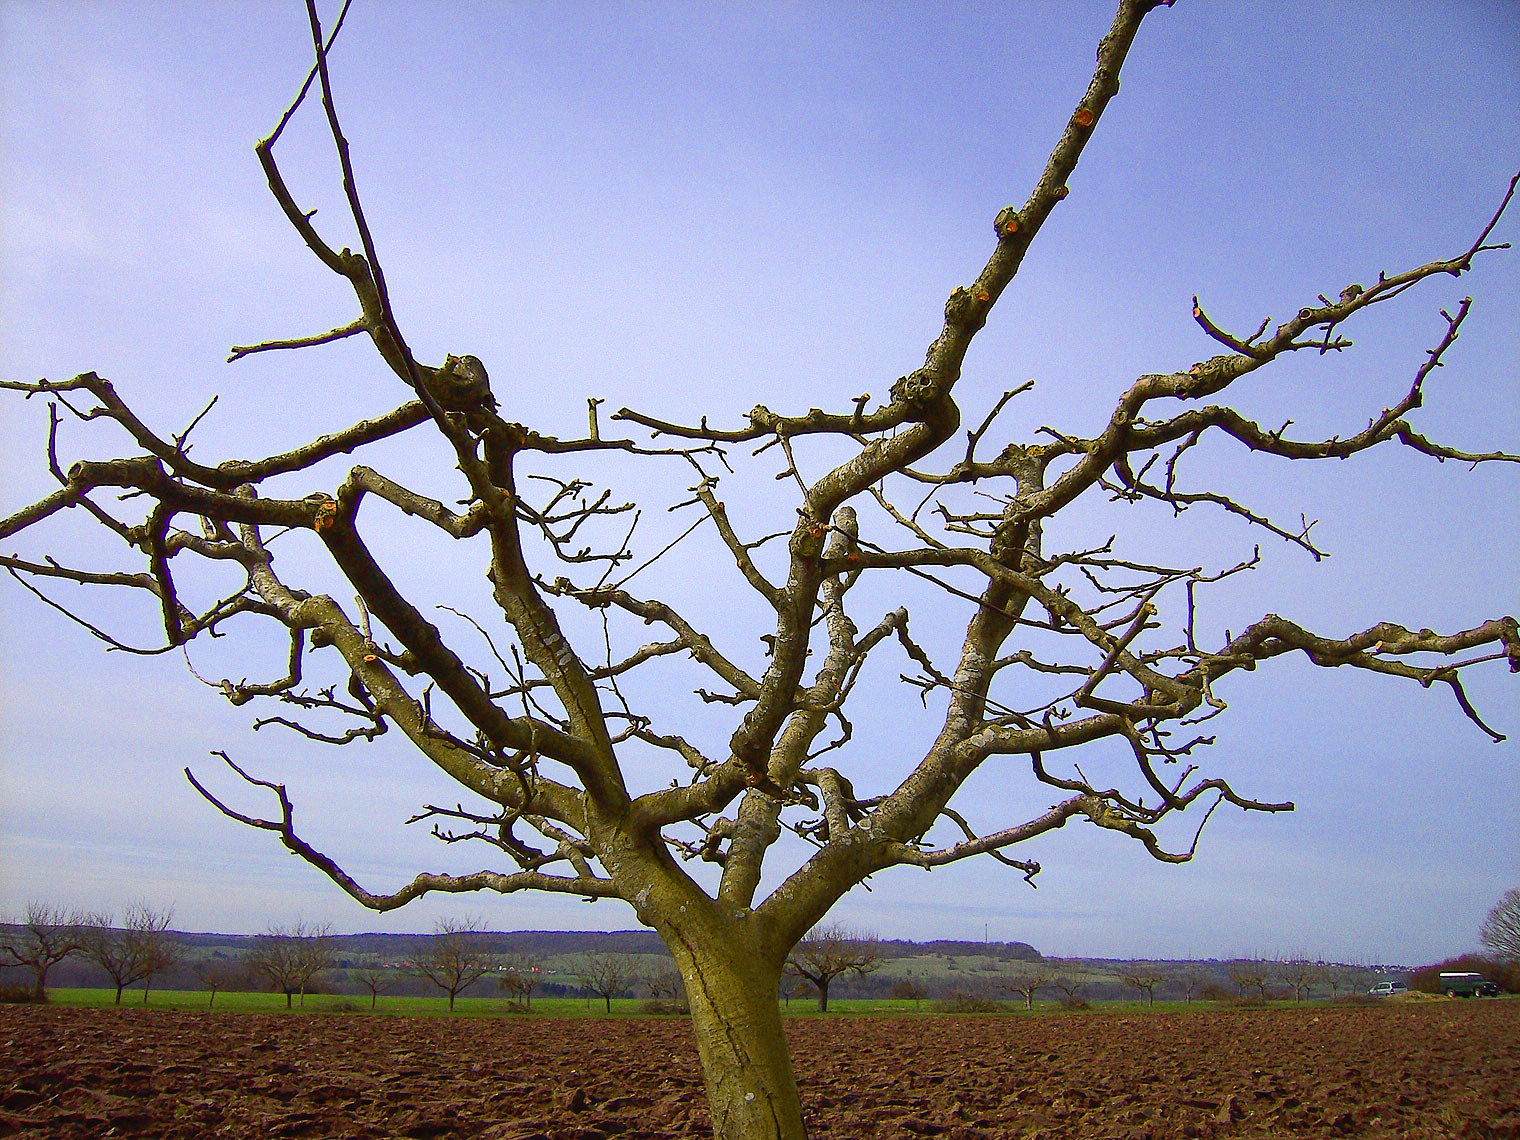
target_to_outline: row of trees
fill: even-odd
[[[0,965],[28,969],[33,974],[32,998],[45,1001],[47,977],[53,968],[72,956],[82,956],[101,968],[114,984],[118,1005],[126,988],[141,982],[146,1003],[153,978],[171,969],[182,957],[182,948],[169,930],[174,911],[156,909],[146,902],[134,902],[127,907],[119,927],[110,912],[66,912],[61,908],[35,901],[28,904],[24,921],[0,934]]]
[[[1188,963],[1172,969],[1140,964],[1106,980],[1132,991],[1144,1004],[1153,1004],[1159,991],[1190,1004],[1194,1000],[1215,1000],[1231,997],[1254,998],[1290,997],[1301,1002],[1317,995],[1334,1000],[1362,992],[1376,976],[1367,968],[1314,962],[1303,959],[1283,960],[1247,959],[1214,966],[1203,963]],[[1029,1010],[1042,993],[1070,1006],[1083,1005],[1099,982],[1051,964],[1035,964],[1014,973],[983,979],[978,986],[953,989],[951,999],[990,1002],[994,993],[1016,1000]],[[916,1000],[930,996],[924,986],[908,979],[895,985],[891,991],[894,997]]]
[[[29,902],[24,920],[0,935],[0,965],[31,970],[33,999],[45,1001],[48,974],[66,959],[79,955],[103,969],[115,987],[118,1005],[126,988],[142,983],[146,1003],[152,980],[183,961],[186,948],[169,928],[174,913],[140,901],[127,906],[119,927],[110,913],[70,912],[45,902]],[[488,975],[496,977],[499,990],[526,1010],[543,971],[531,956],[496,954],[478,918],[439,919],[432,938],[417,943],[403,963],[360,966],[350,976],[371,995],[371,1004],[410,977],[421,977],[446,992],[451,1012],[459,995]],[[255,985],[285,994],[288,1009],[302,1003],[320,975],[334,967],[338,950],[330,924],[298,923],[275,927],[255,937],[252,949],[238,959],[211,957],[191,963],[190,971],[214,1004],[217,993]],[[798,945],[789,962],[792,974],[809,984],[826,1012],[830,984],[843,973],[869,974],[881,965],[876,939],[835,925],[814,932]],[[683,986],[675,967],[647,971],[636,956],[622,953],[583,954],[571,973],[584,993],[602,998],[609,1013],[613,998],[644,990],[652,1001],[684,1009]]]
[[[152,980],[181,962],[186,948],[168,928],[174,913],[140,901],[128,905],[118,927],[110,913],[69,913],[42,901],[28,904],[25,921],[0,934],[0,965],[30,969],[35,1000],[45,1000],[48,972],[76,954],[97,965],[114,983],[118,1005],[126,988],[141,982],[146,1003]],[[459,995],[490,974],[512,1002],[528,1010],[542,970],[530,956],[496,954],[478,919],[443,919],[436,924],[434,937],[416,944],[405,963],[360,966],[350,976],[371,995],[371,1003],[409,977],[424,978],[447,994],[451,1012]],[[1137,963],[1118,978],[1149,1005],[1159,990],[1179,993],[1184,1001],[1219,996],[1221,974],[1240,996],[1266,1000],[1274,991],[1301,1002],[1319,993],[1333,1000],[1360,991],[1373,977],[1368,968],[1318,962],[1303,954],[1281,958],[1242,958],[1216,968],[1193,962],[1176,969]],[[195,962],[190,970],[214,1002],[217,992],[257,983],[286,996],[288,1008],[311,989],[318,975],[334,967],[338,951],[330,926],[299,922],[256,936],[253,948],[238,961],[215,957]],[[884,964],[877,938],[836,924],[814,930],[788,955],[788,972],[799,984],[784,990],[786,997],[810,991],[826,1013],[832,984],[842,976],[872,974]],[[572,971],[584,994],[601,997],[609,1013],[613,997],[644,990],[653,1002],[684,1009],[683,984],[674,966],[649,972],[633,954],[605,953],[581,956]],[[1082,1002],[1090,982],[1053,964],[1035,962],[1009,975],[986,979],[984,987],[1019,999],[1030,1009],[1040,991],[1057,991],[1066,1005]],[[1520,889],[1508,891],[1487,917],[1479,938],[1498,958],[1485,971],[1507,987],[1514,965],[1520,963]],[[922,984],[906,978],[891,989],[892,996],[916,1001],[931,996]],[[1472,968],[1477,959],[1463,958],[1461,968]]]
[[[23,968],[31,973],[30,997],[45,1002],[48,977],[59,964],[78,956],[100,967],[115,986],[117,1005],[128,987],[142,983],[145,1004],[152,981],[185,961],[188,947],[169,927],[174,913],[140,901],[127,906],[119,926],[111,913],[72,911],[36,900],[28,904],[24,920],[0,929],[0,967]],[[504,955],[491,951],[490,938],[476,918],[439,920],[432,938],[417,941],[403,962],[359,966],[349,976],[371,996],[371,1004],[409,978],[422,978],[447,993],[451,1012],[459,995],[488,975],[496,977],[499,991],[526,1010],[543,970],[530,955]],[[318,977],[336,967],[339,949],[330,924],[298,922],[256,935],[251,950],[236,958],[213,956],[188,963],[188,971],[207,992],[212,1007],[219,992],[257,987],[284,994],[291,1009],[319,985]],[[632,954],[587,954],[577,962],[573,974],[581,989],[606,1001],[632,990],[647,990],[653,1000],[680,998],[680,983],[674,967],[647,973]]]

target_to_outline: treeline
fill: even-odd
[[[442,919],[428,935],[335,935],[330,926],[299,922],[253,935],[184,934],[168,929],[172,914],[142,902],[130,906],[117,926],[110,915],[69,912],[34,901],[21,922],[0,923],[0,1001],[46,1001],[47,987],[114,987],[118,1004],[126,988],[140,985],[145,1003],[152,988],[203,989],[212,1008],[219,992],[257,990],[283,993],[290,1008],[310,993],[369,994],[372,1007],[381,993],[414,994],[445,992],[452,1010],[457,995],[482,986],[514,1006],[527,1009],[534,993],[595,995],[606,999],[644,991],[656,999],[677,994],[674,967],[658,940],[642,932],[488,932],[474,919]],[[546,965],[552,955],[561,963],[557,970]]]
[[[219,991],[264,990],[285,994],[289,1006],[315,991],[367,996],[439,994],[489,994],[525,1010],[536,995],[600,997],[608,1009],[613,998],[642,997],[657,1007],[681,1008],[681,984],[667,950],[651,931],[487,931],[477,919],[441,920],[432,934],[334,934],[329,926],[298,923],[254,935],[178,932],[170,929],[172,913],[141,902],[129,905],[118,922],[110,914],[67,912],[47,904],[31,903],[23,921],[0,924],[0,1000],[44,1000],[47,986],[114,988],[118,1004],[128,988],[141,987],[144,1002],[153,988],[203,989],[212,1007]],[[1440,972],[1479,972],[1509,992],[1520,992],[1520,961],[1467,955],[1412,971],[1322,962],[1298,955],[1213,961],[1137,962],[1047,958],[1027,943],[885,940],[832,927],[816,931],[795,949],[779,997],[813,997],[825,1009],[829,998],[897,998],[961,1009],[1116,1001],[1308,1001],[1363,997],[1378,981],[1403,981],[1413,989],[1440,993]]]
[[[666,948],[654,932],[629,930],[612,932],[578,931],[479,931],[481,937],[492,953],[532,955],[541,958],[590,953],[666,954]],[[417,942],[435,938],[437,934],[371,933],[331,934],[331,942],[341,962],[373,956],[395,958],[407,955]],[[187,945],[200,950],[241,953],[254,946],[261,935],[209,933],[186,933],[177,936]]]

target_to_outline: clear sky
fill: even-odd
[[[758,402],[781,411],[844,407],[918,366],[950,291],[982,268],[998,208],[1023,199],[1090,74],[1094,48],[1113,14],[1105,3],[403,4],[358,0],[333,60],[338,98],[398,311],[417,355],[478,354],[512,416],[549,433],[579,433],[588,395],[662,416],[733,426]],[[1520,165],[1520,4],[1472,0],[1262,4],[1185,0],[1149,18],[1070,190],[970,355],[957,398],[974,423],[1005,388],[1035,378],[1002,429],[1027,439],[1041,424],[1090,433],[1137,374],[1179,369],[1214,352],[1189,315],[1195,292],[1219,322],[1246,331],[1357,282],[1465,250]],[[131,4],[0,1],[0,378],[25,381],[97,370],[163,431],[179,430],[219,393],[195,438],[203,460],[271,452],[402,402],[396,382],[359,343],[224,364],[229,345],[322,331],[354,317],[353,297],[299,245],[265,188],[251,144],[277,121],[310,64],[304,12],[298,3]],[[1055,955],[1194,956],[1298,952],[1365,961],[1424,961],[1473,948],[1484,913],[1520,876],[1520,688],[1500,664],[1473,672],[1468,693],[1509,742],[1492,744],[1440,693],[1286,659],[1232,682],[1207,764],[1247,794],[1298,802],[1292,816],[1216,815],[1192,865],[1159,867],[1131,843],[1075,825],[1015,854],[1045,864],[1037,891],[994,862],[880,876],[835,913],[889,937],[1021,939]],[[216,778],[213,748],[290,785],[308,833],[376,889],[393,889],[421,869],[474,869],[488,854],[447,849],[401,822],[421,804],[458,798],[400,746],[329,755],[251,724],[188,674],[182,658],[114,655],[7,579],[0,586],[0,909],[14,915],[31,899],[115,911],[136,897],[175,908],[178,927],[250,932],[300,916],[347,930],[428,930],[439,914],[478,914],[493,928],[629,928],[630,908],[527,895],[426,901],[385,917],[364,911],[272,840],[220,818],[182,779],[187,764]],[[1403,450],[1305,471],[1219,449],[1207,454],[1217,482],[1280,518],[1315,517],[1325,562],[1222,517],[1189,518],[1174,540],[1168,515],[1115,509],[1076,519],[1070,541],[1120,531],[1132,550],[1176,550],[1220,568],[1262,546],[1266,566],[1217,595],[1216,631],[1277,611],[1340,637],[1380,619],[1450,630],[1520,610],[1516,466],[1437,464]],[[1238,394],[1244,411],[1310,437],[1352,433],[1404,393],[1451,306],[1471,293],[1475,310],[1413,419],[1419,430],[1463,449],[1520,451],[1520,252],[1489,254],[1467,278],[1433,280],[1352,330],[1353,352],[1271,368]],[[0,515],[47,492],[45,416],[37,401],[0,400]],[[280,146],[297,195],[336,233],[342,209],[333,160],[310,116]],[[916,699],[890,667],[858,717],[864,743],[893,741]],[[478,561],[418,564],[414,579],[468,605],[483,598]],[[974,788],[979,812],[1043,802],[1025,771],[1011,767]],[[613,470],[623,492],[649,498],[652,535],[687,477]],[[151,638],[151,614],[62,590],[122,634]],[[681,583],[699,614],[722,623],[730,603],[699,566]],[[85,528],[61,524],[46,549],[114,565]],[[69,425],[62,461],[123,448],[120,438]],[[236,677],[245,663],[196,646],[199,670]],[[419,481],[431,457],[404,450],[384,457]],[[936,627],[929,598],[914,603],[915,629]],[[1495,235],[1520,242],[1520,213]],[[768,477],[747,494],[785,495]]]

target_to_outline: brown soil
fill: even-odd
[[[812,1136],[834,1138],[945,1136],[946,1140],[1183,1137],[1520,1137],[1520,1000],[1126,1015],[1106,1013],[1027,1016],[793,1019],[788,1026]],[[61,1140],[89,1137],[478,1137],[487,1140],[645,1140],[706,1135],[710,1125],[687,1023],[662,1019],[462,1019],[319,1015],[212,1014],[0,1006],[0,1136]]]

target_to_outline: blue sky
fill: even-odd
[[[340,107],[398,310],[417,354],[476,353],[516,417],[550,434],[579,432],[588,395],[662,416],[737,425],[750,407],[842,407],[914,368],[939,327],[944,297],[984,264],[997,209],[1023,199],[1085,83],[1111,12],[1104,4],[400,5],[358,0],[333,61]],[[1354,282],[1459,252],[1484,225],[1520,162],[1520,9],[1509,3],[1180,3],[1146,21],[1115,99],[1058,209],[969,357],[958,397],[971,422],[1014,383],[1037,380],[1001,421],[1009,439],[1045,425],[1090,433],[1137,374],[1177,369],[1213,353],[1189,316],[1194,293],[1223,325],[1248,330]],[[272,451],[396,405],[403,396],[359,343],[224,363],[229,346],[345,324],[354,304],[283,223],[251,152],[299,87],[310,57],[303,10],[295,3],[160,5],[1,2],[0,377],[25,380],[99,370],[152,422],[176,431],[219,394],[197,437],[207,458]],[[1304,952],[1367,960],[1422,961],[1471,948],[1486,909],[1520,879],[1516,743],[1490,744],[1438,693],[1285,660],[1233,683],[1208,764],[1248,793],[1299,803],[1286,818],[1217,814],[1192,865],[1162,868],[1114,837],[1072,827],[1018,854],[1045,864],[1037,892],[992,862],[885,876],[841,902],[838,915],[892,937],[1019,938],[1051,953],[1105,956]],[[366,913],[271,841],[214,815],[179,775],[223,747],[258,773],[289,782],[312,835],[378,890],[425,870],[481,865],[399,824],[421,803],[455,796],[401,747],[331,755],[261,731],[190,677],[180,658],[124,659],[4,580],[0,585],[0,913],[37,898],[99,910],[147,896],[188,928],[250,931],[300,915],[348,929],[426,930],[440,913],[477,913],[497,928],[633,926],[627,907],[526,896],[426,901],[386,917]],[[1234,628],[1274,611],[1340,636],[1380,619],[1448,629],[1517,611],[1516,467],[1465,468],[1392,451],[1325,468],[1267,464],[1215,447],[1197,471],[1284,519],[1318,518],[1324,563],[1221,518],[1097,508],[1070,521],[1069,542],[1121,532],[1130,549],[1230,566],[1261,541],[1267,566],[1217,592],[1210,628]],[[1398,397],[1445,326],[1438,313],[1471,293],[1475,310],[1415,417],[1416,428],[1461,448],[1520,451],[1520,254],[1493,253],[1463,280],[1438,279],[1361,322],[1344,357],[1284,361],[1235,394],[1242,411],[1309,436],[1351,433]],[[0,400],[2,514],[47,491],[40,408]],[[278,152],[298,196],[336,233],[343,204],[317,119],[298,119]],[[450,604],[482,604],[481,565],[441,553],[404,571]],[[651,543],[688,477],[612,464],[597,474],[647,501]],[[861,724],[866,752],[913,728],[894,661]],[[1516,683],[1501,667],[1475,672],[1468,691],[1500,732],[1520,733]],[[733,589],[699,565],[664,584],[711,622],[732,621]],[[987,822],[1044,794],[1011,765],[968,789]],[[768,476],[741,487],[757,532],[795,506]],[[386,451],[387,471],[448,493],[437,453]],[[197,669],[234,675],[269,647],[195,647]],[[89,597],[89,612],[148,640],[152,614]],[[70,428],[64,460],[120,448],[120,440]],[[914,626],[954,640],[953,614],[919,598]],[[66,521],[47,535],[48,550],[89,553],[91,535]],[[1515,216],[1495,236],[1520,241]]]

